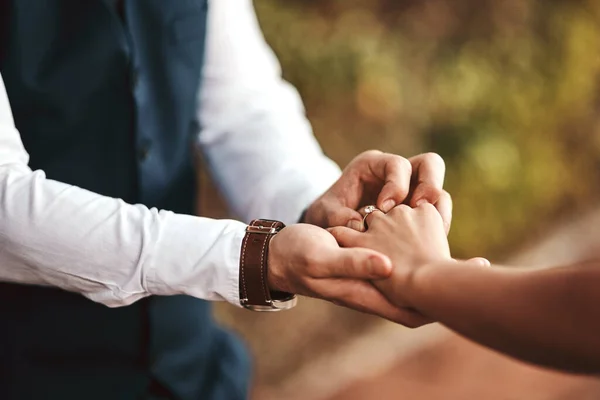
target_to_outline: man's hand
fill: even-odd
[[[365,205],[375,204],[385,213],[402,203],[415,207],[423,202],[427,202],[435,206],[442,218],[446,232],[449,231],[452,215],[452,201],[450,196],[443,188],[445,169],[443,158],[434,153],[426,153],[407,159],[397,155],[371,150],[359,155],[348,164],[339,180],[307,209],[304,222],[323,227],[346,226],[358,231],[364,230],[361,216],[356,210]]]
[[[428,322],[417,313],[395,307],[371,284],[369,280],[381,280],[389,277],[392,272],[392,263],[388,257],[374,250],[363,248],[341,248],[331,234],[316,226],[305,224],[297,224],[286,227],[271,239],[268,255],[268,281],[271,289],[323,299],[360,311],[377,315],[408,326],[418,326]]]
[[[441,216],[437,210],[429,202],[414,208],[405,205],[401,205],[393,209],[387,214],[376,211],[368,216],[368,230],[363,233],[344,227],[333,228],[329,230],[341,246],[348,248],[356,247],[373,249],[389,256],[393,265],[393,271],[388,279],[373,280],[373,284],[383,293],[390,302],[399,307],[412,307],[410,299],[406,297],[407,289],[413,275],[420,267],[435,262],[452,260]]]

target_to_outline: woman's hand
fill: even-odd
[[[304,295],[327,300],[339,305],[379,316],[407,326],[419,326],[427,322],[421,315],[410,310],[396,307],[388,301],[386,297],[369,282],[373,280],[380,280],[390,276],[392,268],[391,260],[385,255],[371,249],[363,248],[341,248],[333,237],[325,230],[309,224],[297,224],[286,227],[274,236],[269,245],[268,259],[269,267],[267,277],[270,289]]]
[[[399,205],[386,214],[377,210],[368,216],[368,230],[363,233],[344,227],[336,227],[329,230],[342,247],[361,247],[375,250],[390,257],[393,265],[392,275],[387,279],[373,281],[374,285],[394,304],[399,307],[412,307],[411,302],[407,295],[412,276],[420,267],[434,262],[452,260],[442,218],[434,206],[426,203],[414,208],[404,205]]]

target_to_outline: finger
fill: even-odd
[[[362,239],[362,234],[356,230],[346,227],[335,227],[331,228],[326,229],[336,240],[341,247],[360,247],[361,243],[364,239]]]
[[[370,279],[381,279],[389,277],[392,271],[392,264],[390,259],[385,255],[374,250],[354,247],[356,248],[339,248],[328,252],[322,255],[321,260],[322,268],[318,268],[321,272],[321,278],[331,278],[335,277],[342,278],[349,278],[369,280]]]
[[[448,235],[451,226],[452,216],[452,212],[453,204],[452,199],[449,193],[444,190],[442,190],[436,203],[431,203],[426,200],[422,200],[417,203],[419,203],[415,208],[420,209],[428,205],[433,209],[435,207],[443,222],[446,235]]]
[[[342,207],[338,210],[331,210],[331,215],[336,215],[330,222],[330,227],[339,226],[345,226],[360,232],[364,231],[362,219],[362,216],[359,212],[348,207]]]
[[[369,182],[374,180],[373,178],[379,182],[383,182],[383,186],[377,198],[377,205],[384,213],[389,211],[395,206],[402,203],[406,198],[409,192],[412,169],[411,163],[406,159],[397,155],[393,154],[377,152],[367,152],[364,159],[367,164],[367,168],[364,168],[363,178]]]
[[[395,218],[409,218],[411,214],[415,212],[415,209],[411,208],[411,207],[404,204],[401,204],[393,209],[387,214],[385,215]]]
[[[358,232],[363,232],[366,230],[362,220],[363,219],[359,220],[354,219],[347,222],[346,227]]]
[[[369,226],[372,226],[378,222],[375,221],[378,221],[384,218],[385,218],[385,214],[382,211],[378,210],[374,212],[373,212],[368,215],[364,219],[363,227],[365,231],[369,229]]]
[[[373,206],[367,206],[360,209],[359,212],[363,217],[362,221],[362,231],[366,231],[368,228],[368,226],[372,226],[372,222],[374,222],[382,218],[385,218],[385,214],[382,210],[378,209],[367,211],[368,208]]]
[[[414,208],[414,209],[404,205],[404,207],[408,208],[409,210],[413,210],[413,212],[422,213],[426,214],[426,215],[435,217],[436,218],[442,219],[440,214],[436,207],[432,204],[428,202],[423,202],[425,203],[422,203],[418,206]]]
[[[433,322],[432,320],[415,311],[409,309],[397,307],[391,303],[373,286],[368,282],[358,280],[332,279],[322,281],[323,293],[336,304],[362,312],[379,316],[389,320],[409,327],[414,328]]]
[[[352,208],[344,206],[337,202],[326,202],[320,210],[320,212],[324,217],[319,219],[325,222],[321,227],[325,228],[337,226],[347,226],[359,230],[362,225],[362,215],[357,211]]]
[[[433,203],[441,216],[444,223],[444,227],[447,235],[449,233],[451,225],[452,219],[453,202],[451,197],[449,193],[445,191],[442,191],[441,195],[436,203]]]
[[[444,190],[440,187],[434,186],[426,182],[420,182],[416,176],[413,180],[417,183],[413,183],[414,189],[412,194],[409,199],[406,203],[412,207],[416,207],[423,203],[427,203],[434,204],[438,202]]]
[[[409,160],[412,166],[413,174],[414,189],[410,201],[410,205],[414,207],[425,201],[435,204],[437,203],[443,191],[443,186],[445,174],[445,164],[443,159],[437,153],[426,153],[410,158]]]
[[[351,211],[352,212],[347,212],[348,217],[348,221],[344,224],[343,225],[356,231],[361,232],[365,231],[365,227],[363,221],[363,214],[359,211],[353,210],[349,208],[347,209]]]

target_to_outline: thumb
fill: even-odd
[[[390,277],[392,270],[392,264],[390,258],[374,250],[363,248],[338,248],[324,255],[323,262],[328,266],[329,278],[348,278],[368,280],[375,279],[384,279]]]
[[[364,231],[364,226],[362,220],[362,216],[359,212],[348,207],[344,207],[343,212],[342,210],[338,219],[338,226],[345,226],[359,232]]]
[[[355,231],[362,232],[365,230],[363,221],[361,220],[363,219],[351,219],[346,225],[346,227]]]
[[[328,215],[327,219],[329,224],[324,228],[339,226],[345,226],[353,229],[357,231],[363,231],[362,215],[357,211],[349,207],[344,206],[340,205],[335,206],[329,207],[325,211]]]
[[[326,230],[336,239],[340,247],[360,247],[362,243],[361,242],[361,238],[365,235],[349,227],[333,227]]]

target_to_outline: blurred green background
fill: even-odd
[[[373,148],[408,156],[425,151],[439,152],[447,163],[447,190],[454,196],[455,208],[451,239],[454,257],[481,255],[502,259],[505,254],[528,244],[552,225],[600,203],[600,123],[597,110],[600,105],[600,54],[600,0],[581,0],[430,0],[255,0],[255,5],[265,36],[282,63],[284,76],[300,90],[315,132],[327,154],[344,166],[358,152]]]

